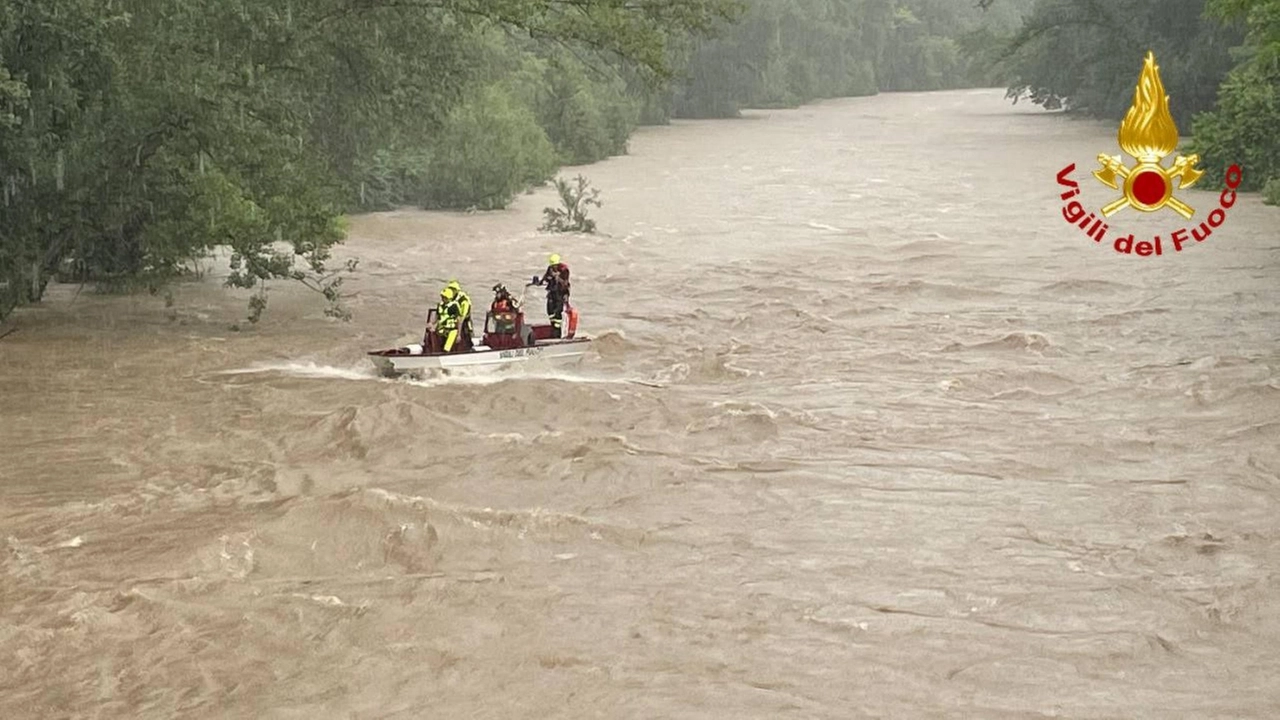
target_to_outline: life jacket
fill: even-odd
[[[457,322],[465,316],[462,312],[461,305],[457,298],[439,303],[437,307],[438,327],[445,328],[452,328],[456,326]]]

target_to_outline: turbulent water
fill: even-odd
[[[219,271],[178,288],[171,308],[159,297],[107,297],[56,285],[43,305],[18,312],[0,348],[0,718],[1196,718],[1280,717],[1280,236],[1280,213],[1247,196],[1209,240],[1157,257],[1120,256],[1064,222],[1055,174],[1073,160],[1092,208],[1113,199],[1089,175],[1098,152],[1115,153],[1115,128],[1007,105],[999,91],[891,95],[642,130],[627,155],[582,170],[602,192],[597,237],[537,234],[547,188],[496,214],[397,212],[357,218],[344,252],[361,258],[351,324],[325,319],[321,296],[280,283],[259,326],[243,324],[245,294],[219,289]],[[377,378],[362,352],[411,340],[441,284],[454,275],[483,303],[494,281],[519,286],[555,251],[571,266],[582,328],[599,340],[582,365],[406,382]],[[1126,209],[1111,220],[1142,237],[1186,224],[1169,211],[1145,217]],[[1216,193],[1179,192],[1201,214],[1215,205]]]

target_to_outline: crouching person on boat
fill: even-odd
[[[459,299],[459,292],[451,286],[446,286],[440,293],[441,300],[437,307],[437,314],[436,333],[443,338],[443,349],[446,353],[452,351],[459,338],[459,333],[466,330],[465,325],[466,316],[463,312],[463,306]]]
[[[524,347],[534,346],[533,327],[525,323],[521,328],[521,318],[523,311],[520,300],[513,297],[505,286],[499,283],[492,287],[495,295],[490,307],[490,316],[493,320],[493,334],[504,336],[514,336],[519,326],[520,344]]]
[[[508,334],[514,332],[516,323],[516,316],[519,311],[519,303],[517,299],[513,298],[507,288],[501,284],[496,284],[492,289],[495,295],[490,307],[490,313],[494,320],[494,330],[500,334]]]

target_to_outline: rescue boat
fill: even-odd
[[[539,360],[558,362],[579,360],[591,346],[592,338],[576,334],[579,313],[566,299],[564,313],[565,331],[559,339],[552,324],[526,324],[523,308],[500,313],[486,312],[481,342],[477,344],[469,337],[461,335],[448,353],[443,350],[444,339],[435,329],[438,317],[436,308],[429,311],[422,343],[395,348],[371,351],[367,354],[377,369],[385,376],[424,374],[428,372],[467,368],[493,367]]]

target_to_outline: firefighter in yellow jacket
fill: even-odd
[[[437,307],[437,315],[436,332],[444,338],[443,348],[444,352],[451,352],[461,333],[469,336],[469,319],[470,301],[454,281],[441,290],[440,297],[440,302]]]
[[[460,309],[462,321],[462,327],[461,331],[462,335],[469,339],[474,338],[471,314],[472,302],[469,296],[461,287],[457,280],[453,279],[446,286],[454,291]]]

